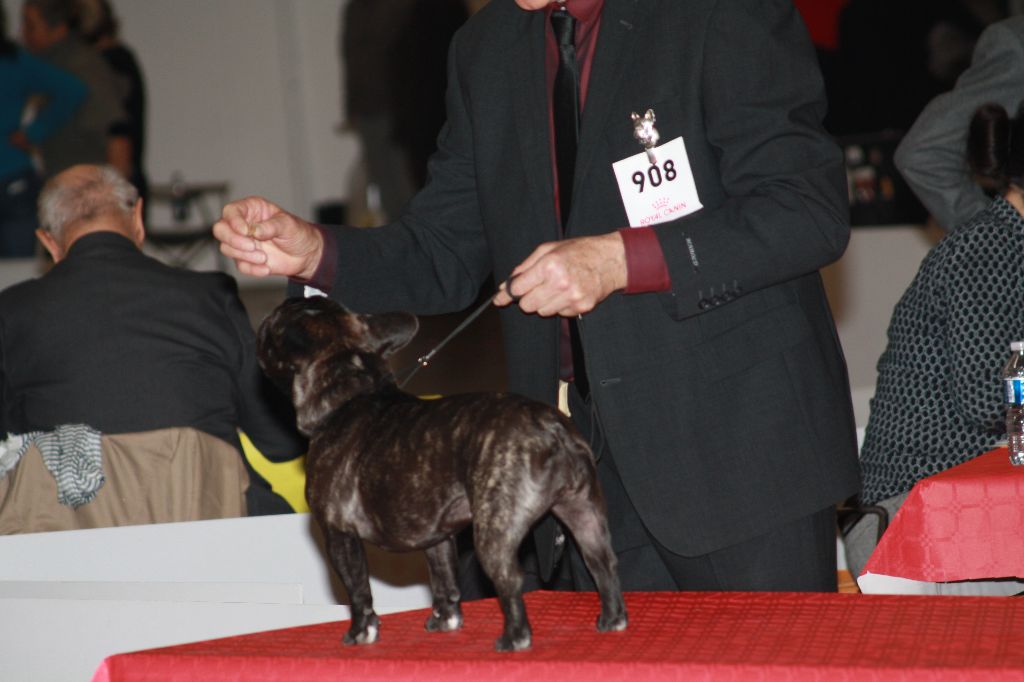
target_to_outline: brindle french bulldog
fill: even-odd
[[[306,495],[312,514],[325,535],[329,558],[351,597],[352,623],[343,640],[346,644],[375,642],[380,622],[373,609],[363,539],[390,551],[426,550],[434,608],[425,625],[428,631],[451,631],[462,627],[462,615],[456,577],[456,533],[472,522],[475,547],[482,567],[494,584],[504,616],[504,631],[495,644],[500,652],[529,648],[532,637],[522,597],[523,575],[516,551],[534,523],[550,510],[570,530],[597,585],[601,603],[598,631],[624,630],[627,620],[592,452],[570,421],[553,407],[512,394],[476,393],[425,401],[399,390],[385,358],[406,344],[418,330],[418,320],[410,314],[358,315],[323,297],[284,301],[262,324],[258,333],[258,359],[265,373],[294,399],[299,430],[310,439],[306,462]]]

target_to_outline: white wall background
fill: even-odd
[[[857,427],[863,428],[867,424],[869,401],[874,392],[877,375],[876,367],[878,359],[886,345],[886,332],[893,308],[912,280],[921,262],[939,236],[917,225],[854,228],[846,251],[840,260],[824,269],[822,274],[847,362]]]
[[[134,50],[146,77],[148,100],[148,134],[146,166],[152,183],[168,182],[172,173],[179,170],[188,181],[228,181],[232,198],[260,193],[295,212],[311,218],[315,204],[332,199],[347,199],[349,182],[360,151],[353,136],[334,132],[340,120],[340,69],[337,39],[343,0],[113,0],[121,22],[123,41]],[[17,5],[16,0],[8,0],[9,10]]]

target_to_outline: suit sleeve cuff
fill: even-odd
[[[334,231],[323,225],[315,225],[322,237],[323,244],[320,261],[312,277],[308,280],[297,278],[290,278],[294,283],[315,288],[325,293],[329,293],[335,283],[337,256],[337,243]]]
[[[627,285],[625,289],[626,294],[649,293],[666,291],[671,287],[671,282],[661,245],[653,229],[649,227],[627,228],[618,229],[624,243],[627,271]]]

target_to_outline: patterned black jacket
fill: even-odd
[[[888,331],[888,345],[878,362],[878,379],[861,454],[864,483],[862,500],[871,504],[910,490],[916,481],[966,461],[994,447],[1004,436],[1004,410],[999,374],[1009,355],[1009,342],[1024,339],[1024,219],[1005,199],[997,198],[992,205],[937,244],[925,258],[916,277],[895,307]]]

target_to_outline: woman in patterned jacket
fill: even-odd
[[[990,205],[937,244],[924,259],[914,280],[895,307],[887,333],[888,344],[878,363],[878,377],[861,454],[863,477],[862,503],[885,507],[892,517],[916,481],[959,464],[993,448],[1004,438],[1004,408],[999,375],[1013,340],[1024,340],[1024,141],[1024,115],[1011,119],[1003,106],[988,103],[977,110],[970,123],[966,156],[977,182],[997,195]],[[866,515],[844,535],[849,568],[857,577],[876,543],[877,519]]]

